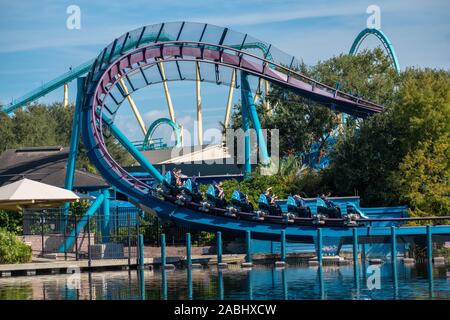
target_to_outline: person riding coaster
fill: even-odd
[[[165,172],[164,179],[160,185],[157,189],[157,191],[163,195],[177,196],[181,191],[182,182],[181,181],[180,176],[181,170],[178,170],[174,169],[170,171]]]
[[[283,216],[283,220],[287,222],[293,222],[293,215],[289,213],[283,213],[280,206],[276,202],[277,197],[275,195],[271,196],[270,193],[272,188],[268,188],[265,192],[260,195],[258,201],[258,209],[256,213],[258,217],[263,217],[268,215],[275,216]]]
[[[218,184],[214,182],[213,184],[208,185],[208,187],[206,193],[206,201],[201,201],[201,206],[199,210],[207,212],[211,209],[214,208],[220,208],[225,209],[227,206],[227,202],[224,196],[224,193],[222,187],[222,182],[218,183]]]
[[[295,196],[289,196],[287,202],[287,206],[288,212],[293,214],[295,217],[304,218],[311,218],[312,216],[311,209],[306,204],[306,203],[302,197],[298,195],[293,195]]]
[[[232,192],[231,203],[227,208],[225,215],[235,217],[237,212],[242,212],[253,213],[254,209],[253,205],[249,202],[248,197],[242,192],[239,189]]]
[[[180,205],[184,205],[189,202],[192,202],[201,203],[203,199],[201,193],[199,192],[198,185],[195,180],[195,178],[191,178],[193,179],[188,179],[186,180],[181,188],[181,192],[177,195],[177,199],[175,202]]]
[[[320,196],[322,197],[317,197],[316,201],[317,209],[317,213],[313,218],[313,223],[316,224],[323,224],[325,223],[324,219],[329,218],[341,218],[341,211],[339,207],[335,205],[332,201],[326,199],[324,195]]]

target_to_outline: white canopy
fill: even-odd
[[[68,202],[75,202],[80,200],[80,197],[72,191],[50,185],[24,178],[23,179],[10,184],[0,187],[0,209],[15,210],[19,210],[24,207],[47,207]]]

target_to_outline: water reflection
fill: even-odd
[[[247,270],[232,266],[228,269],[218,270],[215,266],[201,270],[193,269],[184,269],[172,271],[161,270],[153,271],[146,270],[93,273],[81,273],[77,282],[67,274],[43,276],[0,278],[0,300],[13,299],[52,300],[56,299],[81,300],[168,299],[255,299],[367,299],[430,299],[450,299],[450,283],[445,266],[434,268],[434,277],[429,277],[426,265],[403,266],[400,262],[397,267],[398,276],[396,293],[391,290],[395,287],[392,275],[392,266],[388,263],[381,265],[381,290],[369,290],[364,280],[356,289],[353,266],[325,267],[288,266],[284,269],[276,269],[269,266],[257,266]]]

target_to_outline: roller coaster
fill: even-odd
[[[164,122],[170,125],[179,137],[180,127],[176,122],[168,87],[170,81],[192,81],[196,83],[199,142],[202,143],[200,83],[206,82],[229,86],[229,94],[225,110],[225,126],[229,125],[230,109],[234,89],[240,89],[242,108],[242,128],[244,132],[244,175],[251,173],[250,157],[251,151],[249,132],[251,123],[256,133],[257,142],[264,161],[270,161],[255,103],[257,99],[268,95],[269,85],[276,85],[285,90],[338,111],[360,118],[383,112],[384,107],[317,81],[298,72],[299,61],[271,45],[245,34],[210,24],[183,22],[174,22],[146,26],[126,33],[106,46],[94,60],[85,63],[38,89],[5,106],[2,111],[9,113],[72,80],[77,79],[77,97],[75,105],[72,135],[66,179],[66,188],[72,189],[79,134],[81,134],[90,160],[106,180],[115,188],[127,196],[137,206],[160,217],[196,230],[215,231],[241,236],[250,230],[254,239],[279,239],[280,232],[284,230],[287,240],[312,242],[318,228],[323,228],[323,236],[338,237],[351,237],[353,228],[357,227],[361,236],[387,236],[391,233],[389,226],[416,219],[400,216],[398,212],[387,212],[381,218],[346,201],[343,205],[341,216],[324,218],[321,224],[314,220],[320,209],[319,200],[306,199],[306,203],[313,211],[311,216],[289,215],[289,203],[276,215],[237,208],[233,211],[228,208],[205,208],[205,199],[180,199],[177,194],[171,193],[172,184],[147,160],[141,151],[150,147],[154,127]],[[170,119],[162,120],[147,130],[131,95],[147,86],[163,83]],[[109,153],[105,141],[105,135],[111,133],[118,141],[154,180],[150,181],[140,179],[124,169]],[[116,113],[127,99],[146,138],[142,146],[136,146],[115,124]],[[426,235],[425,227],[402,227],[397,230],[398,236]],[[367,214],[363,222],[349,225],[346,221],[347,208],[353,208],[362,215]],[[100,196],[94,202],[85,219],[89,218],[99,207],[104,198]],[[450,234],[450,226],[434,226],[433,234]],[[434,217],[427,217],[427,221],[439,219]]]

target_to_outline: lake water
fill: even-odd
[[[450,272],[448,266],[434,267],[431,291],[425,265],[418,264],[411,267],[398,263],[398,286],[395,291],[391,274],[391,265],[387,263],[381,266],[379,282],[369,282],[373,284],[380,283],[380,288],[368,289],[366,280],[377,274],[378,270],[360,271],[360,286],[358,291],[355,285],[352,266],[323,267],[322,287],[317,267],[297,266],[290,265],[284,269],[276,269],[270,266],[256,266],[250,271],[234,266],[220,272],[214,267],[189,272],[185,269],[162,272],[158,270],[152,271],[126,271],[87,273],[72,275],[67,274],[43,276],[0,278],[0,299],[31,299],[35,300],[46,299],[94,299],[103,300],[132,299],[271,299],[443,299],[450,299]],[[144,281],[140,281],[140,274],[144,276]]]

